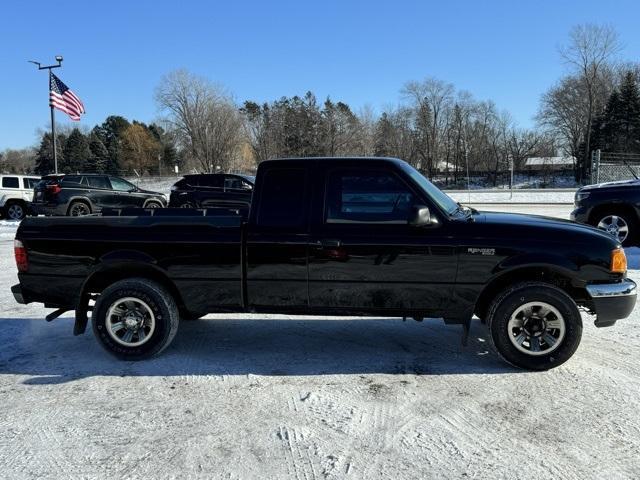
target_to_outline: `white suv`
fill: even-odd
[[[40,181],[40,177],[17,175],[0,175],[0,210],[5,218],[13,220],[20,220],[26,216],[29,209],[29,205],[32,200],[34,188],[35,184]]]

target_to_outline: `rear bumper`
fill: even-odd
[[[586,288],[593,302],[597,317],[595,324],[598,327],[604,327],[614,325],[617,320],[625,318],[629,316],[635,307],[637,295],[637,286],[631,279],[625,279],[618,283],[598,284],[588,285]]]
[[[31,301],[27,299],[23,293],[22,289],[20,284],[16,284],[11,287],[11,291],[17,303],[23,304],[27,304]]]
[[[67,211],[67,206],[63,204],[61,205],[52,205],[40,203],[31,203],[31,209],[35,215],[49,215],[62,216],[66,215]]]

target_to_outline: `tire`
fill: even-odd
[[[540,282],[519,283],[499,294],[490,307],[488,317],[491,341],[498,354],[507,362],[517,367],[530,370],[547,370],[563,364],[574,354],[580,343],[582,332],[582,320],[576,304],[568,294],[554,286]]]
[[[92,327],[97,340],[106,351],[123,360],[139,360],[148,358],[158,354],[170,344],[177,332],[179,320],[179,313],[174,297],[156,282],[142,278],[134,278],[116,282],[102,292],[95,305],[92,315]],[[125,326],[125,321],[130,324]],[[137,321],[139,325],[133,325]]]
[[[595,227],[610,234],[619,240],[622,245],[626,247],[637,243],[638,235],[638,222],[634,214],[626,209],[613,209],[603,210],[592,215],[590,224]]]
[[[9,202],[5,205],[4,212],[5,219],[21,221],[26,215],[26,209],[25,205],[20,202]]]
[[[192,209],[196,208],[196,207],[193,203],[189,201],[184,201],[186,202],[182,202],[179,206],[179,208],[183,208]]]
[[[67,212],[67,216],[83,216],[91,214],[91,207],[86,202],[82,201],[73,201],[69,206]]]
[[[156,201],[148,201],[144,208],[152,209],[161,208],[162,208],[162,204],[160,202]]]

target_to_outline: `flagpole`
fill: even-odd
[[[50,105],[51,115],[51,122],[52,142],[54,165],[55,173],[58,174],[57,149],[57,142],[55,130],[55,120],[54,107]],[[64,58],[58,54],[55,58],[57,65],[42,66],[40,62],[32,61],[28,62],[36,64],[39,70],[48,69],[50,74],[49,79],[49,92],[51,89],[51,70],[54,68],[59,68]]]
[[[57,142],[55,128],[55,120],[54,107],[50,105],[51,117],[51,127],[52,135],[53,143],[52,141],[53,147],[54,170],[55,175],[58,173],[57,148]]]

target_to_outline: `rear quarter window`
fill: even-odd
[[[17,177],[2,177],[2,188],[19,188],[19,178]]]
[[[257,224],[264,227],[302,227],[306,225],[307,219],[307,204],[305,200],[306,182],[306,169],[294,168],[275,168],[266,172],[263,182],[263,186],[258,206]]]

